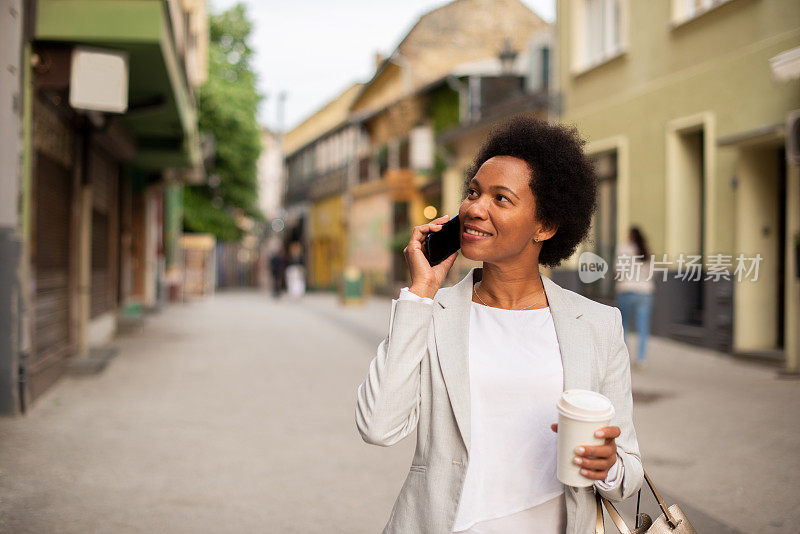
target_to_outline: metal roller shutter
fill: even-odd
[[[33,266],[35,283],[34,302],[33,349],[29,368],[31,397],[35,398],[61,375],[65,359],[73,350],[70,334],[70,250],[71,246],[70,215],[72,200],[71,177],[69,171],[42,154],[37,154],[36,166],[33,238]]]
[[[99,149],[95,148],[91,152],[89,171],[92,185],[92,210],[91,292],[90,316],[94,318],[113,309],[116,302],[116,279],[112,270],[113,243],[116,238],[116,224],[112,225],[112,217],[116,215],[115,205],[118,170],[116,161]]]

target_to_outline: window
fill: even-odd
[[[680,24],[689,20],[697,17],[730,0],[673,0],[673,24]]]
[[[399,147],[399,162],[398,164],[399,168],[406,169],[410,167],[410,159],[409,138],[404,138],[400,140]]]
[[[413,169],[419,171],[426,171],[432,169],[434,165],[434,151],[435,143],[433,130],[432,126],[426,125],[421,125],[412,129],[409,136],[410,144],[410,164]]]
[[[389,167],[389,149],[388,145],[384,145],[379,147],[376,153],[375,158],[378,170],[378,175],[381,179]]]
[[[359,166],[358,175],[359,183],[364,183],[370,180],[371,176],[371,158],[367,157],[363,157],[359,159]]]
[[[533,93],[545,92],[548,90],[550,78],[550,49],[548,45],[536,46],[531,49],[528,74],[525,82],[526,92]]]
[[[319,174],[325,171],[326,159],[326,147],[324,142],[318,142],[314,144],[315,158],[314,172]]]
[[[573,70],[580,72],[615,57],[624,51],[626,44],[625,32],[627,0],[582,0],[578,5],[575,15],[575,24],[573,28],[574,39],[573,43],[574,51]]]
[[[620,8],[618,0],[586,0],[586,10],[587,14],[585,31],[587,36],[585,54],[588,64],[598,63],[608,56],[616,54],[620,49]]]

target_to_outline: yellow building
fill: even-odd
[[[311,286],[320,289],[332,289],[337,288],[343,272],[345,247],[344,246],[345,227],[342,196],[334,195],[313,203],[311,207],[309,223],[309,239],[308,278]]]
[[[350,107],[362,84],[354,84],[287,134],[285,141],[287,180],[286,202],[290,225],[287,232],[287,242],[299,242],[304,247],[308,282],[309,287],[316,289],[330,289],[338,287],[341,281],[346,251],[345,230],[347,205],[342,196],[347,189],[350,178],[355,171],[355,154],[362,140],[359,128],[349,123],[348,118]]]
[[[718,349],[784,361],[788,369],[798,370],[799,294],[796,259],[800,227],[800,190],[797,166],[786,163],[787,115],[800,107],[800,81],[791,75],[779,79],[771,67],[800,47],[800,3],[777,0],[753,0],[636,2],[629,0],[571,0],[558,3],[559,83],[563,101],[563,121],[576,124],[589,141],[587,149],[595,159],[601,179],[600,208],[590,249],[612,262],[615,245],[625,239],[630,225],[642,227],[653,251],[669,272],[658,279],[652,332]],[[613,283],[581,284],[576,276],[577,259],[557,273],[560,281],[596,298],[613,300]],[[696,255],[703,261],[700,281],[678,277],[681,261]],[[734,273],[743,263],[750,276]],[[758,279],[754,279],[752,266],[757,265]]]

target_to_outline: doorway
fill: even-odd
[[[734,304],[734,353],[782,362],[784,358],[785,302],[786,228],[787,224],[786,201],[786,170],[785,149],[779,145],[741,147],[738,171],[739,184],[736,193],[737,225],[735,266],[737,256],[742,255],[746,259],[761,255],[757,270],[753,270],[741,280],[735,279]]]

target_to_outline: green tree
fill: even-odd
[[[209,184],[186,187],[184,191],[184,223],[186,230],[211,233],[224,241],[239,241],[242,233],[236,222],[236,215],[240,214],[259,219],[263,218],[258,208],[257,161],[261,150],[260,131],[256,116],[261,97],[256,88],[256,76],[251,67],[253,51],[247,43],[253,27],[243,4],[238,4],[223,12],[209,16],[210,39],[209,48],[209,79],[199,90],[199,129],[213,134],[215,142],[214,171]]]

